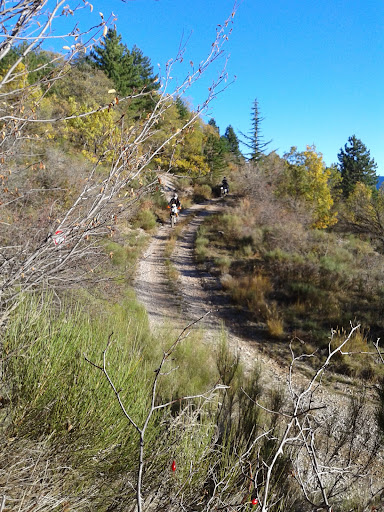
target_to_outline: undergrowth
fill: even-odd
[[[112,304],[96,316],[89,315],[84,305],[73,306],[63,303],[60,309],[51,295],[25,298],[10,320],[4,339],[4,351],[6,355],[3,383],[7,383],[8,409],[7,436],[36,442],[49,438],[49,445],[55,449],[72,469],[65,477],[66,492],[87,493],[87,489],[100,479],[108,481],[112,478],[117,481],[102,489],[93,510],[104,510],[102,503],[112,491],[116,494],[116,482],[122,483],[129,473],[134,480],[138,457],[138,441],[137,434],[122,413],[110,387],[99,371],[86,362],[84,355],[98,365],[102,365],[102,355],[111,334],[113,341],[107,352],[107,369],[130,415],[138,425],[142,425],[150,404],[154,371],[162,357],[163,350],[173,342],[173,333],[155,337],[150,334],[145,311],[129,296],[120,304]],[[170,375],[162,377],[156,399],[159,403],[182,396],[202,393],[212,386],[217,377],[204,347],[195,335],[181,343],[167,369]],[[210,424],[202,421],[196,423],[194,432],[189,432],[189,444],[174,431],[171,411],[167,409],[160,414],[155,414],[147,433],[148,478],[153,480],[153,485],[168,466],[168,460],[173,457],[192,459],[190,452],[196,450],[196,458],[209,440]],[[125,500],[135,495],[131,488]],[[182,371],[171,371],[179,366]],[[156,452],[156,461],[151,454]]]
[[[360,323],[367,334],[368,340],[375,341],[384,327],[381,309],[384,290],[384,281],[381,270],[383,263],[382,256],[375,251],[369,241],[352,235],[313,229],[309,227],[280,205],[267,214],[257,202],[252,208],[251,202],[246,198],[237,201],[237,206],[227,205],[225,212],[211,217],[201,227],[196,238],[195,255],[197,262],[207,264],[210,271],[216,272],[220,278],[223,288],[230,296],[234,304],[248,312],[249,318],[264,325],[266,338],[287,339],[296,335],[313,346],[322,349],[327,346],[331,329],[348,329],[351,322]],[[377,365],[365,371],[356,369],[357,360],[345,359],[336,365],[339,371],[355,376],[363,376],[369,379],[378,377]],[[267,207],[272,210],[272,199]]]

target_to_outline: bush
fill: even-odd
[[[236,303],[247,307],[252,312],[261,316],[262,319],[267,319],[268,315],[268,305],[266,301],[266,297],[272,290],[272,285],[268,277],[261,275],[255,275],[253,276],[245,276],[238,278],[234,278],[230,280],[226,280],[226,286],[230,293],[232,298]]]
[[[227,273],[231,265],[231,258],[228,256],[224,255],[215,259],[215,265],[220,269],[221,273]]]
[[[197,261],[197,262],[201,263],[207,260],[208,256],[208,249],[207,247],[209,243],[209,239],[204,236],[203,235],[204,231],[200,230],[199,229],[198,235],[195,241],[195,247],[194,254]]]
[[[197,202],[207,200],[211,198],[212,196],[212,190],[210,186],[206,184],[201,184],[203,185],[196,184],[193,189],[194,193],[194,200]]]
[[[145,210],[141,210],[137,216],[136,220],[134,222],[134,226],[137,228],[141,228],[145,230],[146,231],[150,231],[156,227],[156,218],[154,214],[151,210],[143,209]]]

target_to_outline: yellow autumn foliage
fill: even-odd
[[[333,211],[332,207],[334,202],[331,193],[330,181],[331,177],[331,170],[327,168],[323,160],[322,154],[317,152],[315,146],[307,146],[306,151],[302,152],[298,152],[296,147],[292,147],[289,153],[285,155],[286,165],[281,182],[278,188],[278,194],[281,196],[290,196],[305,203],[311,208],[313,217],[312,228],[323,229],[333,225],[337,222],[337,212]]]
[[[82,146],[82,151],[84,155],[92,159],[103,153],[112,145],[116,144],[118,140],[118,136],[114,113],[115,112],[104,109],[82,117],[76,117],[68,121],[68,137],[72,139]],[[89,111],[89,106],[78,104],[74,98],[69,98],[69,103],[71,111],[70,115],[85,113]]]

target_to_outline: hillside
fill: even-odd
[[[241,155],[238,137],[230,124],[222,135],[214,119],[205,122],[202,114],[226,85],[225,66],[207,89],[207,98],[195,109],[187,101],[191,88],[223,54],[223,46],[231,34],[234,12],[217,30],[200,65],[190,63],[183,80],[173,81],[173,67],[184,60],[183,47],[162,73],[155,74],[150,59],[135,45],[129,49],[117,31],[99,12],[100,22],[83,32],[79,23],[66,35],[65,53],[45,49],[45,33],[60,20],[76,19],[78,9],[59,3],[49,12],[43,3],[22,2],[14,6],[2,5],[4,41],[0,42],[0,297],[1,301],[0,388],[0,512],[171,511],[259,510],[263,512],[362,511],[383,510],[384,365],[379,341],[383,328],[384,194],[373,186],[375,167],[363,142],[351,136],[338,166],[328,168],[314,145],[301,152],[294,146],[281,158],[261,141],[257,99],[252,110],[253,133],[248,137],[250,155]],[[175,229],[170,227],[168,205],[175,190],[183,203]],[[220,198],[220,184],[225,174],[229,181],[229,195]]]

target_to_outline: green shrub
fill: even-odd
[[[212,191],[211,187],[207,184],[196,184],[194,187],[194,200],[198,202],[206,200],[211,198],[212,196]]]
[[[224,255],[224,256],[219,257],[214,260],[215,265],[220,269],[221,273],[227,273],[231,265],[231,258],[228,256]]]
[[[203,246],[196,247],[195,250],[195,257],[197,262],[201,263],[207,260],[208,256],[208,251],[205,245],[201,245]]]
[[[149,231],[155,228],[156,226],[156,218],[154,214],[151,210],[150,210],[145,209],[140,211],[133,225],[137,228],[141,228],[145,230],[145,231]]]
[[[209,245],[210,242],[209,239],[202,236],[198,236],[196,239],[195,244],[197,247],[201,246],[205,246]]]
[[[195,241],[195,245],[194,254],[197,261],[197,262],[201,263],[207,260],[209,252],[207,247],[209,243],[209,239],[204,237],[205,236],[201,236],[201,231],[200,231]]]
[[[233,240],[241,238],[242,234],[243,220],[239,215],[231,213],[226,213],[218,217],[221,225],[221,229],[224,233],[225,239],[231,241],[233,244]]]

